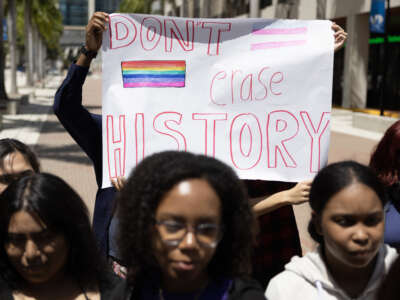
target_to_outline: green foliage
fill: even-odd
[[[47,47],[50,52],[58,51],[59,45],[59,40],[63,31],[62,18],[61,13],[56,6],[57,0],[26,0],[28,1],[32,1],[32,16],[33,22],[36,26]]]
[[[17,47],[21,49],[22,51],[25,47],[25,37],[24,18],[24,7],[21,3],[21,6],[18,1],[17,3],[17,8],[16,6],[17,16]]]
[[[25,46],[25,32],[24,23],[25,5],[26,1],[30,1],[32,8],[32,22],[36,27],[46,46],[50,57],[56,57],[60,51],[59,40],[63,31],[62,18],[61,14],[56,5],[59,0],[17,0],[17,46],[22,50]],[[8,7],[6,5],[6,12]]]
[[[120,4],[119,10],[120,12],[131,13],[150,13],[151,9],[152,0],[123,0]]]

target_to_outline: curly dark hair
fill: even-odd
[[[361,183],[372,189],[378,196],[384,206],[387,200],[385,196],[384,188],[375,173],[368,167],[353,161],[344,161],[331,164],[320,170],[316,177],[314,179],[310,190],[309,203],[313,211],[317,215],[321,215],[326,205],[333,196],[345,188],[354,183]],[[323,244],[323,237],[317,233],[317,232],[312,219],[309,223],[308,228],[310,235],[316,242]]]
[[[0,139],[0,169],[4,169],[4,158],[9,154],[15,152],[20,152],[25,159],[30,165],[35,173],[38,173],[40,170],[40,164],[36,154],[30,147],[16,139],[4,138],[6,139]]]
[[[130,175],[124,188],[121,192],[118,199],[118,213],[120,220],[118,243],[123,262],[128,268],[127,281],[132,285],[143,276],[153,276],[160,273],[152,252],[151,237],[153,233],[155,212],[164,195],[179,182],[188,179],[205,179],[216,192],[222,203],[222,223],[224,230],[224,234],[208,267],[209,275],[214,278],[218,278],[222,276],[246,276],[250,271],[251,246],[253,239],[254,220],[244,187],[234,171],[222,162],[210,157],[184,152],[168,151],[151,155],[143,160]]]
[[[31,173],[10,184],[0,197],[0,275],[11,290],[18,290],[26,283],[9,261],[4,245],[7,243],[9,222],[14,213],[23,210],[37,214],[50,230],[64,235],[70,247],[66,268],[66,272],[84,288],[88,290],[96,289],[101,285],[107,284],[108,280],[106,276],[106,264],[97,249],[96,242],[91,229],[87,208],[80,197],[67,183],[57,176],[45,173],[37,174]]]

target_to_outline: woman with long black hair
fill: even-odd
[[[109,275],[106,265],[99,253],[90,225],[87,208],[77,193],[61,179],[53,175],[43,173],[27,175],[11,183],[0,197],[0,299],[12,300],[23,299],[46,299],[85,300],[108,299],[108,293],[113,287],[115,278]]]

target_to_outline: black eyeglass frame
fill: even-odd
[[[223,226],[211,223],[200,223],[195,226],[181,222],[168,220],[154,220],[156,226],[165,225],[169,225],[167,224],[173,222],[177,225],[182,225],[182,228],[185,228],[185,232],[181,238],[177,239],[163,239],[160,233],[160,237],[164,244],[170,247],[178,247],[186,237],[189,232],[191,232],[195,238],[198,244],[204,247],[209,248],[216,248],[222,239],[224,230],[223,231]],[[215,228],[218,232],[218,237],[214,242],[210,243],[205,243],[198,239],[197,234],[199,226],[204,225],[215,225],[214,229]]]

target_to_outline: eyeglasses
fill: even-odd
[[[156,221],[157,226],[162,240],[167,246],[173,247],[177,247],[189,233],[194,235],[198,243],[202,246],[211,248],[215,248],[218,244],[222,237],[222,232],[221,228],[218,224],[210,223],[200,223],[194,226],[172,220],[165,220],[161,221]]]

